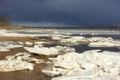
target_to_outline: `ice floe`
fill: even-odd
[[[35,44],[33,42],[29,42],[27,41],[26,40],[25,45],[29,46],[33,46]]]
[[[1,45],[0,48],[0,52],[9,51],[10,51],[10,49],[2,47]]]
[[[29,59],[30,55],[31,54],[25,53],[18,53],[18,54],[11,56],[6,56],[6,59],[4,60],[0,60],[0,71],[2,72],[6,72],[20,70],[25,70],[23,69],[33,70],[34,68],[34,64],[28,62],[27,60]]]
[[[120,41],[119,40],[115,40],[110,37],[105,38],[107,37],[96,37],[86,38],[82,36],[70,36],[67,38],[62,38],[60,39],[60,43],[64,45],[71,46],[76,45],[87,44],[91,47],[119,47],[120,45]]]
[[[66,47],[59,46],[53,47],[48,48],[50,47],[45,47],[35,46],[33,47],[24,47],[24,49],[25,49],[29,52],[43,55],[52,56],[66,53],[70,52],[74,52],[76,50],[74,48]]]
[[[14,55],[6,56],[4,60],[0,60],[0,72],[5,72],[14,71],[28,69],[29,70],[33,70],[34,68],[34,63],[38,64],[42,63],[50,63],[48,61],[46,62],[42,59],[39,59],[32,57],[30,53],[29,53],[23,52],[25,53],[18,53]]]
[[[108,42],[104,41],[106,42],[93,42],[89,43],[89,45],[87,46],[94,47],[120,47],[120,42]]]
[[[31,54],[25,52],[23,53],[18,53],[14,55],[8,56],[6,56],[6,59],[9,60],[15,60],[15,59],[29,62],[41,63],[45,63],[45,61],[41,59],[36,59],[38,58],[31,57]]]
[[[57,56],[57,58],[55,58],[51,59],[53,63],[52,64],[53,66],[48,67],[42,70],[43,72],[44,73],[50,76],[58,76],[62,75],[61,77],[57,77],[52,79],[53,80],[103,80],[101,79],[105,78],[105,80],[119,80],[120,78],[120,52],[115,52],[105,51],[101,52],[100,50],[89,50],[91,51],[86,51],[80,54],[75,52],[65,54]]]
[[[102,37],[94,37],[87,39],[90,41],[89,46],[92,47],[120,47],[120,41],[116,40],[114,40],[110,37],[106,38]]]
[[[37,41],[39,42],[34,42],[35,45],[41,45],[45,43],[48,43],[46,42],[41,42]]]
[[[26,46],[30,47],[33,46],[37,45],[38,46],[43,46],[43,44],[48,44],[48,42],[40,42],[42,41],[32,42],[27,41],[25,42],[16,42],[20,45],[23,45],[23,47]]]
[[[23,45],[20,45],[15,42],[9,41],[0,41],[0,51],[9,51],[14,48],[23,47]]]
[[[54,40],[59,40],[69,38],[71,36],[67,35],[57,34],[53,34],[49,36]]]
[[[0,71],[2,72],[6,72],[13,71],[26,69],[33,70],[33,64],[31,63],[25,62],[27,61],[15,60],[1,60],[0,63]]]
[[[61,38],[60,43],[70,46],[74,45],[87,44],[89,43],[89,40],[86,38],[82,36],[73,36],[71,37],[66,39],[62,39]]]
[[[110,37],[105,38],[107,37],[92,37],[87,39],[92,42],[98,42],[101,41],[99,42],[108,41],[112,41],[114,40]]]

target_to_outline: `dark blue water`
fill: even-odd
[[[90,46],[83,44],[85,45],[81,45],[69,46],[75,48],[76,52],[82,53],[83,52],[87,50],[93,50],[100,49],[102,51],[109,51],[120,52],[120,49],[116,48],[118,47],[88,47]],[[110,37],[116,40],[120,40],[120,35],[96,35],[86,34],[82,35],[78,34],[74,34],[70,36],[83,36],[87,38],[94,37]],[[58,42],[59,43],[51,44],[47,44],[43,46],[45,47],[49,47],[62,46],[67,46],[65,45],[62,44],[62,45]],[[38,38],[47,39],[52,39],[49,37],[40,37]]]
[[[95,50],[100,49],[102,51],[107,51],[120,52],[120,49],[116,48],[118,47],[90,47],[87,45],[80,45],[82,46],[77,45],[75,46],[71,46],[73,47],[77,50],[75,51],[81,53],[87,50]]]
[[[85,45],[79,45],[69,46],[75,48],[76,52],[81,53],[88,50],[93,50],[100,49],[102,51],[107,51],[120,52],[120,49],[116,48],[118,47],[88,47],[90,46],[83,44]],[[56,44],[47,44],[43,46],[46,47],[51,47],[60,46],[64,46],[66,45]]]

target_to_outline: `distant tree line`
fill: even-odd
[[[45,28],[58,29],[74,29],[72,28],[77,29],[115,29],[120,30],[120,25],[101,25],[95,26],[91,25],[93,26],[86,26],[74,27],[75,26],[71,27],[67,27],[69,26],[63,27],[51,27],[53,26],[49,27],[38,27],[41,28]],[[6,26],[11,25],[11,18],[8,16],[2,16],[4,15],[0,16],[0,27],[2,27]]]
[[[0,16],[0,26],[2,27],[3,26],[10,25],[11,24],[11,20],[9,16]]]
[[[120,25],[114,25],[108,26],[103,25],[99,26],[82,26],[78,27],[80,26],[75,27],[77,26],[73,27],[75,26],[71,27],[68,26],[64,27],[51,27],[53,26],[49,27],[34,27],[37,28],[52,29],[102,29],[100,30],[105,29],[113,29],[120,30]],[[25,26],[23,27],[27,27],[30,28],[28,27],[32,28],[29,26]]]
[[[109,26],[103,25],[99,25],[101,26],[88,26],[82,27],[80,28],[87,29],[120,29],[120,25],[107,25]]]

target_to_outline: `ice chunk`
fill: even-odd
[[[3,47],[0,46],[0,52],[6,51],[10,51],[10,49]]]
[[[29,46],[33,46],[33,42],[27,42],[29,41],[25,42],[25,45]]]
[[[25,53],[18,53],[14,55],[10,56],[6,56],[6,59],[9,60],[18,60],[30,62],[32,61],[33,62],[34,61],[36,63],[45,63],[45,61],[41,59],[39,59],[32,57],[31,56],[29,53],[23,52]]]
[[[25,61],[17,60],[1,60],[0,63],[0,71],[3,72],[13,71],[26,69],[33,70],[33,66],[35,66],[31,63],[29,63]]]
[[[89,46],[92,47],[120,47],[120,42],[118,43],[119,42],[114,43],[116,42],[110,42],[104,41],[106,42],[93,42],[89,43]]]
[[[36,46],[34,47],[24,47],[28,52],[32,52],[33,53],[45,55],[49,56],[63,54],[69,52],[75,51],[75,49],[74,48],[66,47],[59,46],[47,48],[48,47],[40,47]]]
[[[0,51],[9,51],[14,48],[22,47],[24,45],[20,45],[15,42],[9,41],[0,41]]]
[[[89,46],[92,47],[120,47],[120,41],[114,40],[110,37],[106,38],[102,37],[91,37],[93,38],[88,38],[89,42],[90,40]]]
[[[94,78],[97,78],[95,77],[99,75],[99,72],[94,71],[90,71],[88,70],[86,71],[76,72],[72,74],[63,76],[62,77],[58,77],[51,79],[54,80],[93,80],[91,79],[95,80],[93,79],[97,80]]]
[[[96,79],[100,80],[104,79],[101,77],[107,78],[104,80],[115,80],[113,79],[117,80],[118,77],[120,77],[120,66],[119,68],[120,64],[120,52],[115,52],[105,51],[101,52],[100,50],[88,50],[90,51],[86,51],[80,54],[75,52],[65,54],[61,55],[58,55],[57,58],[50,59],[52,60],[52,62],[53,66],[48,69],[45,68],[43,73],[46,73],[50,75],[52,72],[52,76],[61,75],[62,75],[61,77],[53,78],[53,80],[83,80],[87,79],[90,80],[96,80]],[[112,75],[114,76],[111,76]]]
[[[112,41],[114,40],[110,37],[107,38],[103,37],[92,37],[87,39],[92,42],[98,42],[101,41],[99,42],[108,41]]]
[[[70,46],[74,45],[87,44],[89,43],[88,39],[82,36],[74,36],[66,39],[62,39],[60,40],[61,44],[70,45]]]

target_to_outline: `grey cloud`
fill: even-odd
[[[38,22],[42,21],[51,22],[58,22],[71,25],[75,25],[79,26],[84,25],[92,25],[109,24],[116,24],[120,23],[120,18],[119,20],[120,14],[120,7],[118,3],[120,3],[120,1],[116,0],[112,1],[114,0],[1,0],[0,3],[1,4],[5,4],[0,6],[0,13],[6,14],[11,16],[14,20],[23,21],[29,21]]]

